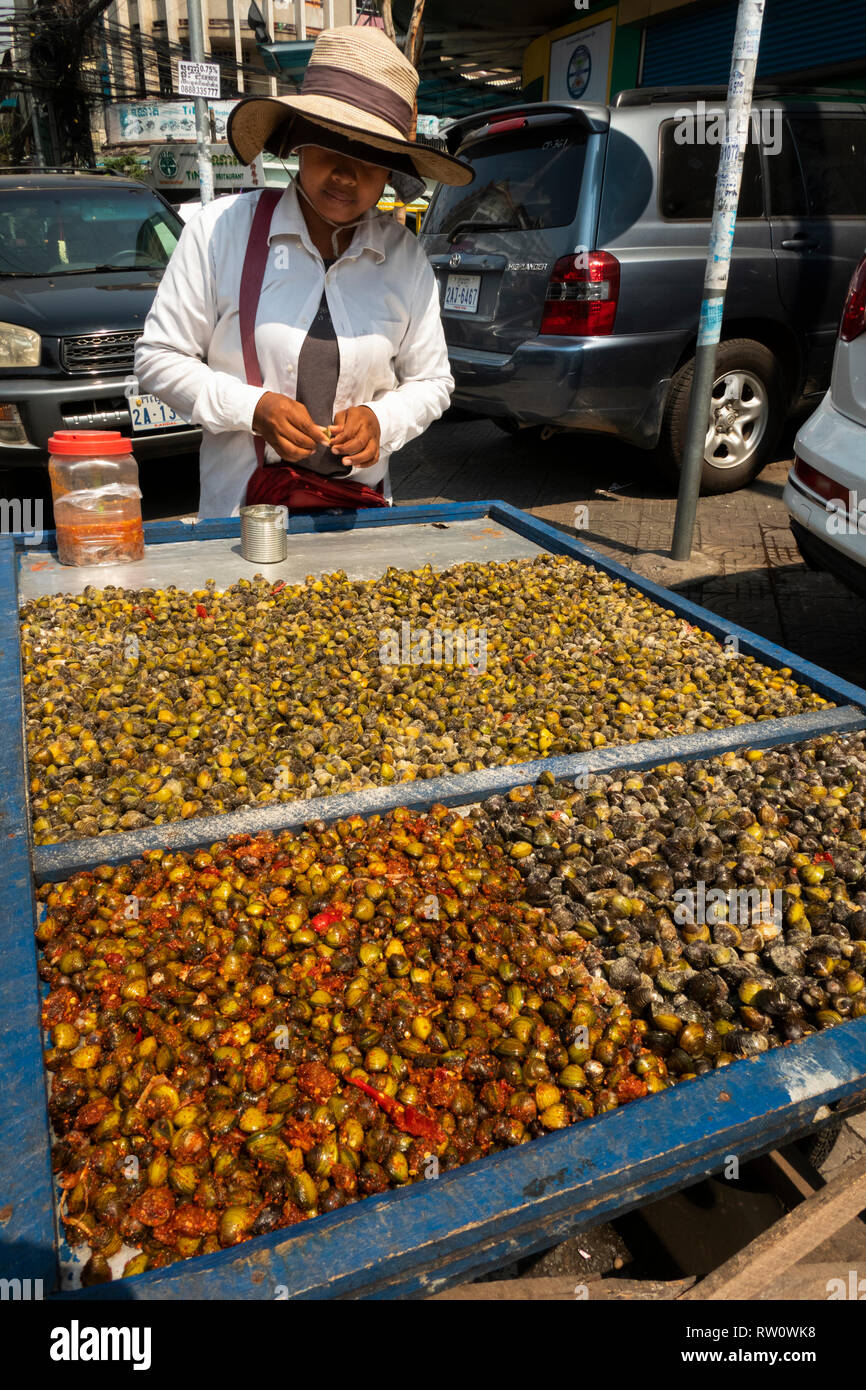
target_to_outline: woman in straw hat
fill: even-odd
[[[264,150],[280,156],[299,150],[299,175],[282,194],[271,190],[215,200],[187,224],[160,286],[137,347],[135,365],[141,390],[152,392],[203,430],[200,517],[236,514],[243,502],[272,501],[298,508],[377,505],[389,501],[388,458],[444,412],[453,389],[433,273],[414,235],[375,207],[388,180],[406,202],[430,179],[458,185],[472,181],[468,164],[409,141],[418,75],[393,42],[375,27],[340,27],[320,33],[297,96],[243,99],[231,112],[227,138],[241,162],[248,163]]]

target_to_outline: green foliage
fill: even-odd
[[[139,157],[131,153],[125,153],[118,156],[108,157],[101,161],[104,168],[115,172],[125,177],[136,179],[143,182],[147,180],[148,168],[141,161]]]

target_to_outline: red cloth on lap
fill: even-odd
[[[290,512],[338,507],[361,508],[387,505],[381,481],[375,489],[357,482],[332,478],[286,463],[282,465],[259,466],[247,485],[246,504],[268,503],[287,506]]]

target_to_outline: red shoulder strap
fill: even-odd
[[[248,384],[259,387],[263,384],[255,342],[255,321],[269,248],[268,235],[274,212],[282,196],[282,190],[272,189],[262,191],[257,203],[249,235],[241,277],[239,295],[239,325],[244,367]],[[265,442],[261,436],[255,436],[256,455],[259,467],[263,466]]]

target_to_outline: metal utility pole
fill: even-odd
[[[671,555],[677,561],[690,559],[711,406],[718,345],[720,338],[746,147],[748,141],[754,83],[766,0],[740,0],[725,112],[725,138],[721,147],[699,325],[683,465],[681,473]]]
[[[197,145],[197,165],[199,176],[201,201],[203,205],[213,200],[214,192],[213,171],[210,146],[211,134],[207,100],[202,97],[195,97],[194,102]],[[200,0],[188,0],[188,24],[191,61],[201,63],[205,61],[202,20]]]

